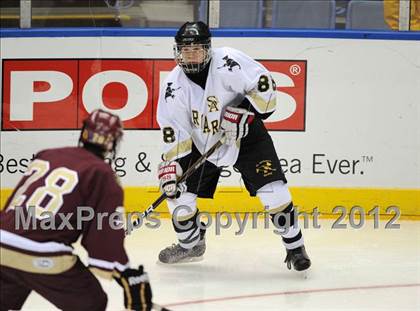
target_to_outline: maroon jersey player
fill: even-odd
[[[127,309],[138,310],[151,310],[151,288],[146,274],[141,266],[137,269],[129,269],[129,261],[123,245],[124,232],[111,217],[118,216],[117,209],[123,206],[123,192],[112,169],[104,160],[107,155],[115,156],[115,150],[123,134],[119,117],[102,110],[94,110],[84,121],[78,147],[72,147],[43,150],[37,154],[0,213],[0,246],[1,251],[0,282],[0,310],[20,310],[32,289],[62,310],[106,310],[107,296],[92,273],[115,280],[124,288],[124,304]],[[88,251],[88,267],[85,266],[73,252],[72,244],[82,235],[81,245]],[[84,213],[79,213],[81,206]]]

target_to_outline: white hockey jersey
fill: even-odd
[[[246,96],[258,113],[269,113],[275,111],[276,99],[275,83],[266,68],[245,54],[237,50],[225,47],[212,49],[212,58],[204,90],[188,78],[179,66],[172,70],[161,87],[157,111],[157,120],[163,135],[163,151],[165,160],[173,160],[184,157],[192,151],[192,142],[200,152],[204,153],[223,136],[219,126],[226,106],[237,106]],[[240,141],[235,145],[224,145],[207,159],[218,166],[224,166],[233,165],[236,161],[239,153]]]

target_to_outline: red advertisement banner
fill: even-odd
[[[159,129],[155,115],[160,87],[166,75],[175,65],[174,61],[154,59],[54,59],[12,60],[4,59],[3,63],[2,82],[2,130],[59,130],[80,128],[82,119],[95,108],[104,107],[118,113],[124,122],[125,129]],[[269,69],[277,85],[277,111],[265,122],[268,130],[305,131],[306,81],[307,61],[260,60],[261,63]]]

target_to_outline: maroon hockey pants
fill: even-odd
[[[107,297],[96,277],[78,260],[72,268],[65,272],[53,275],[30,273],[2,266],[0,266],[0,311],[13,310],[17,310],[21,309],[30,292],[34,290],[61,310],[78,311],[86,310],[93,311],[102,311],[106,309],[107,301]]]

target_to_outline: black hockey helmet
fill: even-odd
[[[178,65],[183,69],[185,73],[197,73],[201,71],[209,62],[211,57],[211,34],[209,29],[207,25],[201,21],[196,22],[187,22],[180,27],[175,37],[175,44],[174,49],[175,59]],[[202,61],[198,63],[187,62],[184,58],[182,54],[182,48],[193,45],[196,47],[201,47],[203,50],[203,54]]]
[[[123,135],[123,127],[120,118],[116,115],[101,109],[94,109],[84,121],[79,140],[79,144],[87,148],[92,147],[96,149],[105,157],[108,153],[112,153],[114,158],[117,147]]]
[[[210,43],[211,34],[207,25],[201,21],[196,22],[187,22],[182,25],[179,29],[175,37],[176,44],[181,44],[204,43]]]

